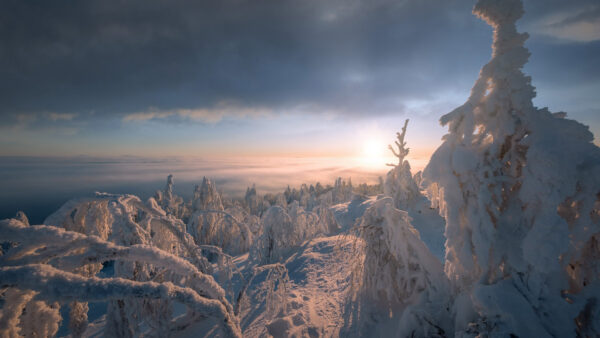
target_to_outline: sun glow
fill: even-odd
[[[386,151],[387,150],[387,146],[386,142],[382,139],[378,138],[368,138],[362,142],[361,163],[364,165],[372,167],[381,167],[385,166],[385,163],[389,162],[389,157]]]

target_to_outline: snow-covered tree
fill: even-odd
[[[308,211],[301,207],[299,201],[295,201],[289,205],[287,211],[297,232],[299,231],[302,238],[305,240],[313,238],[319,234],[327,233],[327,229],[321,228],[321,224],[319,221],[319,217],[316,213]]]
[[[193,212],[189,218],[187,226],[187,231],[192,235],[197,245],[204,244],[214,245],[221,248],[226,252],[230,254],[238,254],[248,251],[253,240],[252,233],[247,224],[224,210],[220,195],[213,183],[204,176],[201,186],[196,186],[192,203],[192,208]]]
[[[517,33],[515,22],[524,14],[521,0],[478,0],[473,12],[494,27],[492,60],[483,67],[466,103],[441,118],[441,123],[450,129],[443,142],[434,154],[424,173],[425,184],[429,186],[447,222],[445,270],[457,294],[454,307],[457,335],[532,336],[600,336],[599,238],[600,230],[600,150],[592,143],[593,137],[587,127],[575,121],[566,119],[564,113],[551,114],[547,109],[537,109],[532,102],[535,91],[521,69],[528,59],[530,52],[523,46],[528,34]]]
[[[353,189],[351,179],[346,182],[339,176],[334,183],[333,189],[331,190],[332,194],[332,203],[335,204],[344,203],[350,201],[352,198]]]
[[[0,221],[0,237],[18,244],[0,257],[0,288],[4,294],[4,303],[0,312],[0,335],[5,336],[54,336],[61,320],[59,309],[61,304],[77,302],[82,305],[89,301],[110,301],[116,304],[116,311],[108,313],[104,334],[114,336],[137,336],[148,334],[164,336],[183,331],[191,325],[208,318],[221,328],[226,336],[241,336],[238,320],[222,289],[211,276],[203,273],[189,261],[154,247],[144,244],[124,246],[105,241],[97,236],[91,236],[51,226],[28,226],[16,219]],[[149,273],[148,277],[144,282],[138,278],[97,278],[94,274],[84,275],[80,273],[82,269],[113,260],[135,266],[144,265],[146,270],[138,270],[139,274]],[[183,316],[172,318],[172,305],[174,301],[187,306],[188,310]],[[70,325],[76,335],[81,335],[86,327]],[[153,332],[146,332],[148,328]]]
[[[257,216],[261,217],[263,213],[270,207],[270,203],[261,196],[257,194],[256,188],[253,183],[252,187],[248,187],[245,194],[244,201],[250,213]]]
[[[352,300],[356,317],[352,328],[361,330],[360,334],[366,334],[366,330],[376,336],[386,335],[385,330],[379,332],[372,324],[372,319],[380,315],[379,321],[392,317],[393,323],[403,322],[402,326],[396,326],[394,330],[401,330],[399,336],[433,336],[448,332],[450,325],[450,312],[445,309],[450,298],[448,285],[441,262],[435,257],[421,240],[418,231],[412,226],[407,212],[396,209],[391,198],[387,197],[379,200],[365,211],[364,215],[357,221],[358,225],[353,229],[360,241],[353,259],[355,265],[353,275]]]
[[[275,202],[273,205],[282,207],[283,208],[287,208],[287,200],[284,194],[280,193],[275,196]]]
[[[225,212],[230,215],[236,220],[240,222],[243,226],[248,228],[251,233],[251,240],[254,241],[261,235],[262,231],[262,223],[260,217],[250,214],[246,209],[239,205],[235,205],[227,208]],[[248,250],[242,251],[244,252]]]
[[[59,226],[67,230],[89,235],[94,235],[113,243],[124,246],[137,245],[149,245],[178,256],[188,258],[200,271],[211,272],[212,267],[202,255],[191,236],[187,234],[185,224],[171,214],[167,215],[153,198],[144,203],[134,195],[115,195],[98,192],[95,197],[70,200],[56,212],[46,218],[44,224]],[[148,310],[151,316],[160,314],[155,309],[166,306],[168,302],[155,301],[151,304],[146,304],[142,301],[131,298],[126,300],[111,300],[108,307],[107,318],[107,330],[123,335],[134,334],[142,316],[132,316],[128,322],[123,322],[121,313],[137,313]],[[139,281],[152,280],[157,271],[152,265],[121,261],[114,265],[114,276]],[[73,303],[70,321],[84,327],[87,320],[85,314],[86,304]],[[86,277],[92,277],[101,270],[101,264],[84,266],[81,270],[72,271]],[[138,322],[131,322],[134,318]]]
[[[313,212],[318,215],[319,227],[320,231],[326,234],[334,234],[338,233],[341,229],[341,225],[337,221],[333,212],[327,204],[322,204],[313,209]]]
[[[157,190],[154,198],[161,207],[167,214],[171,214],[178,218],[184,218],[182,217],[188,213],[182,197],[176,195],[173,191],[174,179],[173,175],[168,175],[166,184],[164,190]]]
[[[384,194],[393,198],[397,209],[406,210],[414,204],[420,195],[419,189],[412,175],[409,162],[405,158],[409,152],[409,148],[407,148],[405,139],[408,121],[410,120],[406,119],[401,133],[397,133],[397,139],[395,143],[397,150],[390,144],[389,148],[398,160],[398,164],[387,163],[387,165],[393,167],[387,174],[384,186]]]
[[[302,237],[300,233],[295,228],[291,218],[285,210],[278,206],[271,206],[265,213],[262,218],[263,230],[261,237],[256,242],[251,251],[253,258],[261,264],[268,264],[277,262],[290,253],[293,248],[301,243]]]
[[[215,186],[208,178],[204,177],[203,178],[201,185],[196,185],[193,196],[192,203],[192,211],[201,210],[224,210],[224,209],[221,197]]]

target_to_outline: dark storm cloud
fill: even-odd
[[[128,1],[106,0],[84,1],[31,1],[5,0],[0,3],[0,112],[5,115],[35,114],[76,114],[80,117],[92,113],[96,116],[138,114],[152,110],[155,117],[166,117],[192,111],[211,115],[211,109],[228,104],[228,108],[217,113],[242,107],[274,113],[287,110],[357,114],[379,114],[400,111],[405,100],[430,100],[440,92],[469,89],[479,69],[489,58],[490,28],[470,14],[472,1],[425,0],[326,1],[306,0],[255,1],[237,0],[203,1]],[[527,5],[537,11],[530,21],[543,20],[543,13],[566,10],[563,1],[552,1],[542,7],[540,1]],[[584,63],[591,67],[598,64],[586,59]],[[561,53],[555,53],[553,57],[561,60]]]
[[[450,30],[458,31],[464,24],[454,29],[452,10],[457,6],[445,1],[379,1],[375,2],[343,1],[225,1],[192,2],[118,1],[3,1],[1,12],[3,49],[0,60],[2,72],[0,82],[2,110],[8,112],[58,111],[63,112],[137,112],[153,107],[160,109],[208,107],[224,100],[235,100],[237,104],[278,108],[309,104],[324,106],[344,104],[361,111],[378,98],[428,96],[423,90],[430,83],[444,84],[443,69],[457,61],[451,59],[441,65],[437,54],[450,47],[443,39]],[[433,3],[442,10],[431,15],[430,8]],[[395,105],[384,101],[380,106]]]

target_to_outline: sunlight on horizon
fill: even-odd
[[[389,162],[389,153],[390,152],[386,151],[387,145],[383,139],[379,137],[371,137],[363,141],[362,149],[361,154],[361,160],[362,164],[368,167],[380,167],[381,165]]]

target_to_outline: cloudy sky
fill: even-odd
[[[474,0],[262,0],[170,1],[142,0],[38,1],[2,0],[0,10],[0,155],[37,156],[146,156],[359,156],[385,150],[406,117],[411,119],[407,137],[415,158],[427,158],[445,132],[437,121],[440,116],[465,101],[481,67],[490,59],[491,29],[470,13]],[[524,0],[526,12],[518,27],[532,35],[526,44],[533,54],[524,71],[532,77],[538,93],[535,104],[566,113],[589,126],[597,138],[600,132],[600,1],[594,0]]]

